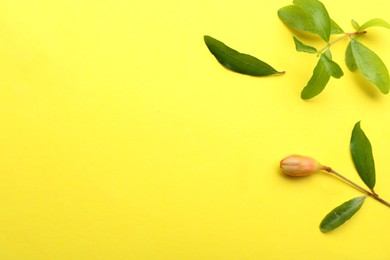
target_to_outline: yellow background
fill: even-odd
[[[359,213],[341,228],[327,234],[320,233],[318,226],[323,217],[338,204],[362,194],[337,179],[324,173],[298,179],[284,177],[279,170],[279,160],[292,152],[312,156],[361,184],[349,155],[349,139],[354,124],[360,120],[373,146],[377,170],[377,193],[390,200],[390,168],[388,150],[390,143],[390,97],[383,95],[357,73],[346,70],[343,56],[347,41],[343,41],[332,48],[334,59],[340,63],[346,75],[339,80],[331,79],[324,92],[310,101],[300,100],[300,92],[310,77],[316,61],[315,56],[296,52],[290,31],[278,19],[276,11],[292,1],[188,1],[176,0],[160,1],[0,0],[0,259],[389,259],[390,210],[369,197]],[[203,41],[206,33],[240,51],[249,53],[288,73],[283,76],[258,78],[235,74],[223,68],[208,51]],[[390,21],[386,0],[357,1],[329,1],[324,2],[332,18],[346,31],[351,31],[350,18],[361,22],[378,17]],[[390,67],[390,32],[383,28],[372,28],[361,42],[374,50]]]

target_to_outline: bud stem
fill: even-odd
[[[377,195],[371,188],[371,192],[367,190],[338,173],[331,168],[326,166],[324,166],[323,169],[324,170],[335,175],[340,178],[347,182],[362,192],[378,201],[387,206],[390,207],[390,203],[386,201],[379,197],[378,193]]]

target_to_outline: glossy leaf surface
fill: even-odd
[[[229,47],[222,42],[209,36],[204,36],[204,40],[207,46],[210,51],[220,63],[226,68],[239,73],[254,76],[266,76],[276,74],[282,74],[285,72],[279,72],[272,67],[268,64],[252,56],[247,54],[241,53]]]
[[[295,37],[293,37],[296,48],[296,50],[300,52],[304,52],[308,53],[315,54],[317,53],[317,49],[311,46],[306,45],[300,41]]]
[[[301,30],[306,32],[315,33],[311,19],[309,17],[305,11],[301,8],[295,5],[289,5],[278,10],[278,15],[281,20],[288,26],[294,29]]]
[[[337,63],[332,60],[326,55],[321,55],[320,59],[323,64],[325,69],[329,75],[335,78],[341,78],[344,74],[341,68]]]
[[[317,30],[316,30],[314,25],[312,19],[306,11],[300,7],[296,5],[289,5],[278,10],[278,15],[281,20],[289,27],[293,29],[299,30],[310,33],[317,34]],[[331,25],[330,34],[340,34],[344,33],[341,28],[334,20],[330,19],[330,27]]]
[[[313,74],[309,81],[302,91],[301,94],[301,98],[304,99],[310,99],[316,96],[322,92],[328,82],[330,78],[329,74],[326,70],[324,66],[322,61],[319,59],[317,64],[313,71]]]
[[[331,29],[331,20],[327,11],[324,5],[320,1],[316,0],[293,0],[293,4],[299,7],[304,10],[311,21],[313,26],[314,31],[325,41],[328,42],[330,37]]]
[[[370,27],[379,26],[379,27],[383,27],[389,29],[390,29],[390,24],[384,20],[379,18],[375,18],[368,21],[358,28],[358,31],[362,31]]]
[[[349,70],[353,72],[357,70],[358,68],[354,57],[352,51],[351,46],[351,42],[347,45],[345,56],[345,61],[347,66]]]
[[[366,79],[367,79],[376,85],[383,94],[388,94],[390,87],[390,79],[388,71],[385,64],[383,62],[375,53],[365,46],[359,42],[355,40],[350,41],[352,53],[358,68]]]
[[[350,149],[352,158],[356,169],[359,175],[362,180],[370,189],[374,188],[376,180],[375,167],[371,144],[369,140],[360,126],[360,122],[355,124],[352,134],[350,144]]]
[[[325,233],[333,230],[340,226],[348,220],[360,209],[364,202],[366,198],[366,196],[360,196],[362,197],[357,197],[346,202],[337,207],[325,216],[320,225],[320,230]]]

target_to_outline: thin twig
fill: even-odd
[[[338,173],[330,167],[324,166],[323,169],[324,170],[335,175],[340,178],[347,182],[362,192],[378,201],[387,206],[390,207],[390,203],[386,201],[379,197],[379,195],[374,192],[371,192],[365,189],[359,185],[353,182],[347,178]]]
[[[337,38],[331,42],[328,43],[328,44],[318,51],[318,54],[320,54],[327,50],[333,45],[342,40],[349,37],[350,38],[365,34],[367,32],[365,31],[357,32],[359,31],[351,33],[346,33],[342,36],[338,38]]]

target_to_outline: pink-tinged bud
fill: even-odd
[[[280,166],[284,173],[285,173],[291,176],[306,176],[316,172],[324,168],[320,163],[310,157],[297,155],[291,155],[281,160],[280,165]]]

